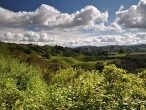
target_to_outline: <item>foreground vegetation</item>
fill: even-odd
[[[58,65],[48,59],[44,59],[44,57],[36,56],[32,58],[31,55],[26,54],[22,54],[17,56],[11,52],[9,50],[4,44],[2,49],[1,47],[0,56],[1,60],[0,61],[0,109],[5,110],[66,110],[123,110],[146,110],[146,70],[143,71],[136,74],[132,74],[123,69],[117,68],[114,64],[104,65],[101,71],[95,69],[103,66],[98,63],[97,67],[93,70],[86,70],[81,68],[77,66],[73,68],[72,66],[64,67],[63,65],[61,70],[61,64],[57,70],[55,66]],[[77,60],[80,56],[76,57],[71,61],[75,64],[79,64],[84,59]],[[67,60],[61,60],[63,61],[70,62]],[[33,52],[33,56],[34,54],[39,55]],[[88,62],[92,64],[94,62]],[[51,56],[52,58],[55,56]],[[25,60],[23,59],[28,58]]]

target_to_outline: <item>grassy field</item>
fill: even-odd
[[[115,64],[117,63],[120,65],[118,66],[122,65],[124,65],[120,67],[122,68],[126,69],[126,67],[128,64],[130,68],[131,65],[132,67],[131,67],[133,70],[130,69],[130,71],[134,72],[134,73],[138,71],[138,72],[146,68],[146,53],[133,53],[129,54],[121,54],[109,55],[108,57],[102,56],[83,56],[83,55],[71,57],[55,56],[50,56],[52,57],[48,60],[52,60],[50,61],[53,62],[63,64],[69,66],[76,67],[80,67],[86,70],[96,70],[96,68],[95,67],[97,62],[99,62],[103,64],[103,65],[107,65],[114,62]],[[140,64],[143,67],[139,67]],[[136,67],[134,69],[133,65],[134,66]]]

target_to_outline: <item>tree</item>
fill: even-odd
[[[31,50],[30,49],[26,49],[25,53],[30,55],[31,54]]]
[[[97,62],[95,66],[96,69],[100,71],[98,72],[102,72],[104,68],[104,67],[103,63]]]
[[[119,49],[119,54],[125,53],[124,49]]]
[[[49,52],[45,52],[45,58],[49,59],[51,55],[50,54]]]

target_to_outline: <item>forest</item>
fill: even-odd
[[[134,45],[126,46],[122,45],[95,47],[91,46],[75,47],[73,48],[57,46],[52,46],[44,45],[46,46],[41,46],[30,44],[20,44],[8,43],[0,42],[0,109],[3,110],[145,110],[146,108],[146,45]]]

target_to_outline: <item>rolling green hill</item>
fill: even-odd
[[[6,54],[8,54],[15,58],[19,59],[20,62],[24,62],[34,66],[41,69],[44,74],[48,74],[48,71],[52,71],[52,72],[56,71],[60,68],[64,69],[70,67],[80,67],[86,70],[96,70],[96,64],[99,62],[104,64],[102,65],[114,64],[118,67],[126,70],[130,72],[135,73],[139,72],[146,68],[146,55],[145,51],[146,49],[146,45],[126,46],[116,46],[94,47],[90,46],[86,47],[70,48],[58,46],[53,46],[55,47],[44,45],[46,46],[40,46],[29,44],[27,45],[23,44],[19,44],[5,43],[1,42],[0,45],[1,51]]]

